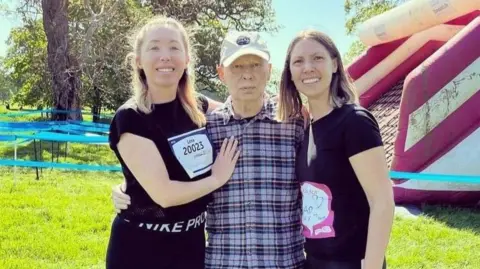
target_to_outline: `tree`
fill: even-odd
[[[281,70],[278,69],[274,67],[272,67],[272,71],[270,79],[267,85],[267,90],[266,88],[267,93],[273,96],[273,95],[277,95],[279,90],[281,77]]]
[[[44,29],[47,40],[47,61],[48,67],[52,80],[52,84],[54,108],[57,110],[70,110],[79,111],[81,108],[80,95],[80,89],[81,83],[77,59],[70,54],[68,11],[69,0],[42,0],[43,22]],[[54,120],[64,120],[69,119],[78,120],[82,120],[82,113],[53,113],[52,115]]]
[[[346,53],[343,58],[344,58],[345,65],[348,65],[354,61],[356,57],[362,54],[367,48],[360,40],[355,40],[350,46],[349,50]]]
[[[114,110],[131,96],[129,70],[125,63],[125,57],[131,50],[129,44],[132,29],[134,29],[136,24],[152,14],[148,8],[142,8],[138,2],[133,0],[122,1],[118,0],[90,1],[73,1],[69,13],[72,27],[70,33],[72,37],[72,51],[78,56],[82,73],[82,99],[85,105],[90,107],[95,121],[99,120],[98,115],[105,109]]]
[[[5,68],[4,62],[4,58],[0,56],[0,102],[3,104],[8,104],[13,96],[15,94],[17,90],[11,78],[10,72]]]
[[[22,106],[40,106],[52,103],[51,84],[51,79],[47,70],[46,61],[47,41],[44,33],[42,21],[38,19],[36,20],[29,20],[25,22],[23,26],[14,28],[11,31],[7,42],[8,48],[3,64],[6,73],[8,69],[9,77],[16,91],[11,101]]]
[[[358,26],[365,21],[373,17],[383,13],[393,8],[406,1],[407,0],[344,0],[344,9],[347,16],[347,20],[345,25],[347,34],[349,35],[353,35],[357,29]],[[351,62],[354,58],[361,54],[366,48],[366,47],[360,40],[354,41],[349,50],[344,57],[347,63]]]
[[[90,107],[95,115],[104,110],[114,110],[131,96],[129,67],[125,64],[125,56],[131,51],[130,40],[133,36],[133,31],[146,19],[158,14],[162,14],[179,19],[189,29],[196,52],[197,89],[218,100],[224,100],[228,93],[217,78],[216,67],[219,58],[220,44],[227,30],[231,29],[255,31],[275,31],[279,27],[274,24],[274,16],[270,0],[225,0],[216,2],[212,0],[163,0],[100,0],[96,1],[82,0],[56,1],[36,0],[19,0],[10,13],[21,19],[22,25],[11,31],[5,64],[12,72],[12,78],[21,91],[14,98],[25,105],[42,105],[59,109],[77,110],[84,106]],[[52,28],[54,22],[56,27]]]

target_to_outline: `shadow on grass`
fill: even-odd
[[[450,227],[462,230],[470,230],[480,235],[480,207],[473,207],[467,208],[463,207],[441,206],[423,206],[423,215],[444,223]]]

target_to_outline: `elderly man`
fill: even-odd
[[[206,252],[206,267],[211,269],[224,268],[232,269],[239,268],[271,269],[278,268],[301,268],[304,260],[303,247],[303,238],[301,234],[300,209],[301,205],[298,184],[295,179],[295,160],[296,150],[303,137],[303,120],[287,123],[276,121],[275,102],[267,96],[265,90],[271,73],[270,54],[265,43],[257,33],[230,32],[222,43],[220,63],[218,69],[219,78],[227,86],[230,96],[224,104],[208,115],[207,129],[215,147],[218,151],[224,138],[232,136],[238,139],[241,150],[241,155],[230,181],[221,188],[213,193],[213,202],[208,206],[207,217],[208,246]]]
[[[241,154],[230,181],[225,185],[213,193],[213,199],[208,207],[206,224],[208,236],[205,265],[206,269],[293,269],[302,268],[305,260],[303,249],[304,238],[301,233],[301,204],[299,186],[295,177],[295,164],[296,150],[303,138],[305,122],[301,119],[285,123],[276,120],[276,102],[266,94],[265,90],[271,74],[270,53],[265,43],[258,34],[247,32],[229,32],[222,45],[220,63],[218,67],[219,78],[227,87],[230,95],[224,104],[218,107],[207,115],[207,131],[217,153],[224,138],[234,136],[239,142]],[[128,198],[117,185],[113,192],[114,201],[117,211],[128,207]]]

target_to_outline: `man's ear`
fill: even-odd
[[[224,82],[224,70],[225,72],[223,65],[217,65],[217,71],[219,79],[223,82]]]
[[[137,68],[142,69],[143,69],[141,64],[140,57],[136,56],[135,55],[135,60],[137,67]]]
[[[272,69],[273,67],[271,63],[269,63],[268,66],[268,70],[267,81],[269,81],[271,77],[272,71]]]

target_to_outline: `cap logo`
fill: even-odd
[[[250,38],[246,36],[242,36],[238,37],[236,41],[237,45],[245,45],[250,43]]]

